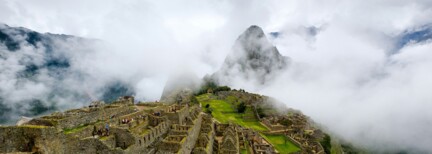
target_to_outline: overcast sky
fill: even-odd
[[[336,0],[317,1],[309,0],[272,1],[247,0],[230,1],[226,0],[191,0],[179,1],[157,0],[153,1],[135,0],[109,1],[103,0],[77,0],[73,1],[53,0],[0,0],[0,22],[13,26],[19,26],[42,32],[67,34],[107,41],[107,46],[102,50],[98,50],[91,62],[82,60],[93,71],[107,75],[133,81],[139,99],[158,100],[169,75],[181,71],[193,72],[200,77],[218,70],[237,37],[250,25],[257,25],[263,28],[266,33],[279,32],[279,37],[267,36],[283,55],[290,57],[293,62],[288,70],[266,86],[262,86],[240,83],[231,83],[236,88],[242,88],[274,97],[286,103],[288,107],[299,109],[340,137],[369,148],[407,149],[414,148],[431,152],[432,134],[432,58],[432,43],[428,40],[420,42],[410,42],[400,48],[396,47],[402,36],[407,33],[431,26],[432,18],[432,0],[354,0],[350,1]]]

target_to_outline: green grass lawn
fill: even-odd
[[[236,112],[234,107],[230,102],[234,102],[234,98],[228,98],[231,99],[227,101],[223,100],[211,99],[211,94],[204,94],[197,97],[198,100],[201,104],[204,109],[207,103],[211,105],[209,107],[213,109],[212,114],[215,119],[222,123],[227,123],[231,121],[244,127],[251,128],[258,131],[264,131],[269,130],[261,124],[257,119],[244,121],[242,115],[250,116],[254,114],[252,108],[248,107],[244,114],[240,114]],[[300,151],[300,148],[295,145],[289,140],[285,143],[285,135],[267,135],[261,134],[264,138],[270,142],[281,154],[291,153],[293,152]],[[248,151],[243,149],[242,153],[246,153]]]
[[[226,101],[233,104],[238,102],[237,98],[233,96],[227,96]]]
[[[68,129],[64,129],[64,134],[69,134],[77,132],[82,130],[89,126],[90,125],[80,125],[82,126],[78,126],[74,128]]]
[[[252,108],[251,107],[247,107],[244,114],[246,116],[250,116],[254,117],[255,115],[255,114]]]
[[[240,125],[246,127],[251,128],[258,131],[264,131],[268,129],[262,125],[261,124],[257,119],[253,120],[249,120],[245,121],[242,117],[243,114],[237,113],[237,112],[233,106],[234,105],[223,100],[209,99],[210,95],[209,94],[205,94],[197,97],[198,100],[201,104],[204,109],[206,105],[206,104],[210,104],[210,108],[212,108],[213,109],[212,114],[215,119],[222,123],[227,123],[231,121],[232,122]],[[252,109],[246,109],[251,111],[247,112],[245,113],[247,114],[252,114],[254,113],[250,110]]]
[[[290,153],[298,151],[300,151],[300,148],[295,145],[287,139],[287,141],[285,144],[285,138],[287,138],[283,135],[268,135],[260,134],[269,141],[279,152],[279,153],[283,154]]]

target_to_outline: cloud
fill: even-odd
[[[415,149],[431,152],[430,144],[432,137],[429,128],[432,116],[427,109],[431,107],[431,99],[429,92],[432,87],[430,70],[432,57],[430,41],[412,42],[399,47],[397,54],[390,54],[404,34],[431,24],[432,2],[427,0],[405,1],[401,0],[309,1],[249,1],[208,1],[188,0],[180,2],[172,1],[142,1],[130,0],[118,2],[94,1],[75,1],[71,2],[52,0],[35,1],[3,0],[0,6],[0,21],[13,26],[21,26],[42,32],[61,33],[102,40],[106,43],[96,48],[89,54],[78,52],[65,52],[73,58],[73,67],[88,74],[85,87],[103,86],[106,81],[115,78],[133,85],[136,95],[143,100],[153,100],[159,98],[166,80],[172,72],[186,68],[201,77],[214,72],[219,69],[237,37],[250,25],[258,25],[264,28],[264,32],[281,32],[278,37],[270,39],[283,55],[291,57],[293,63],[287,71],[276,77],[274,81],[263,87],[238,81],[234,85],[277,98],[291,107],[299,109],[340,137],[368,148],[392,150]],[[1,76],[12,75],[14,71],[25,69],[18,65],[12,65],[18,60],[15,56],[34,57],[43,56],[38,50],[28,49],[36,52],[22,52],[28,55],[1,55],[0,57],[8,56],[8,60],[2,61],[1,69],[9,73],[1,73]],[[30,97],[43,96],[52,85],[29,83],[30,87],[21,87],[9,99],[18,99],[28,90],[37,91]],[[2,92],[6,93],[13,82],[2,78]],[[81,86],[65,79],[65,84],[70,85],[73,89]],[[70,51],[74,50],[74,44],[65,45]],[[310,33],[310,28],[316,28],[316,32]],[[39,80],[49,81],[49,76]]]

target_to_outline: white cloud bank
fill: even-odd
[[[368,148],[408,149],[414,148],[431,152],[432,134],[432,114],[429,110],[432,106],[432,49],[432,42],[412,43],[402,48],[398,54],[390,54],[400,34],[432,23],[432,2],[427,0],[404,1],[400,0],[366,0],[344,1],[339,0],[317,1],[308,0],[288,1],[233,1],[224,0],[212,1],[193,0],[179,1],[144,1],[132,0],[113,2],[101,1],[69,1],[47,0],[35,1],[13,0],[2,0],[0,4],[0,22],[15,26],[21,26],[41,32],[62,33],[104,40],[112,45],[107,51],[98,51],[93,60],[83,62],[83,66],[88,66],[89,72],[93,70],[108,76],[115,76],[135,84],[135,88],[139,97],[152,100],[159,98],[168,75],[176,70],[187,68],[200,76],[212,73],[219,68],[237,36],[251,24],[262,26],[266,32],[276,31],[281,32],[281,36],[272,40],[282,54],[291,57],[294,62],[290,69],[264,88],[257,89],[254,85],[243,85],[236,83],[239,87],[276,97],[291,107],[299,109],[340,136]],[[314,26],[318,32],[314,35],[307,30]]]

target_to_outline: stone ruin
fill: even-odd
[[[134,103],[134,97],[132,96],[122,96],[120,97],[111,104],[118,104],[129,105],[133,105]]]
[[[287,119],[283,116],[273,116],[271,117],[267,117],[261,118],[261,122],[268,128],[269,128],[274,131],[278,131],[287,129],[287,127],[281,124],[283,120]]]
[[[130,96],[125,96],[110,104],[106,104],[102,102],[92,102],[88,107],[60,112],[55,112],[49,115],[22,121],[19,126],[0,126],[0,153],[14,153],[18,152],[29,153],[113,153],[130,153],[163,154],[177,153],[186,154],[237,154],[246,150],[252,153],[267,154],[276,154],[275,148],[258,133],[254,131],[232,123],[222,124],[214,120],[212,116],[202,112],[199,105],[189,105],[189,103],[171,104],[171,105],[160,103],[138,104],[134,105],[134,98]],[[307,152],[316,153],[322,153],[322,147],[315,139],[321,137],[319,131],[311,129],[312,133],[299,130],[309,130],[311,127],[304,123],[299,122],[283,131],[286,135]],[[292,115],[291,120],[300,121],[306,118],[299,115]],[[268,120],[269,124],[274,124],[275,119],[268,118],[263,121]],[[273,129],[276,133],[280,129]]]
[[[103,101],[93,101],[93,103],[92,101],[88,107],[91,108],[99,108],[104,106],[105,104],[105,102]]]
[[[43,153],[191,153],[198,143],[202,146],[208,146],[202,138],[204,134],[211,138],[208,133],[212,134],[213,130],[211,117],[207,116],[203,118],[204,114],[197,105],[191,107],[185,104],[178,104],[168,105],[160,103],[157,105],[133,105],[134,98],[130,96],[121,97],[111,104],[104,104],[100,102],[92,102],[88,107],[77,109],[69,110],[62,113],[57,112],[50,115],[23,121],[20,126],[5,126],[0,127],[0,153],[22,152]],[[211,154],[214,150],[203,150]],[[19,136],[15,138],[9,139],[8,136]],[[33,135],[22,135],[28,133]]]

